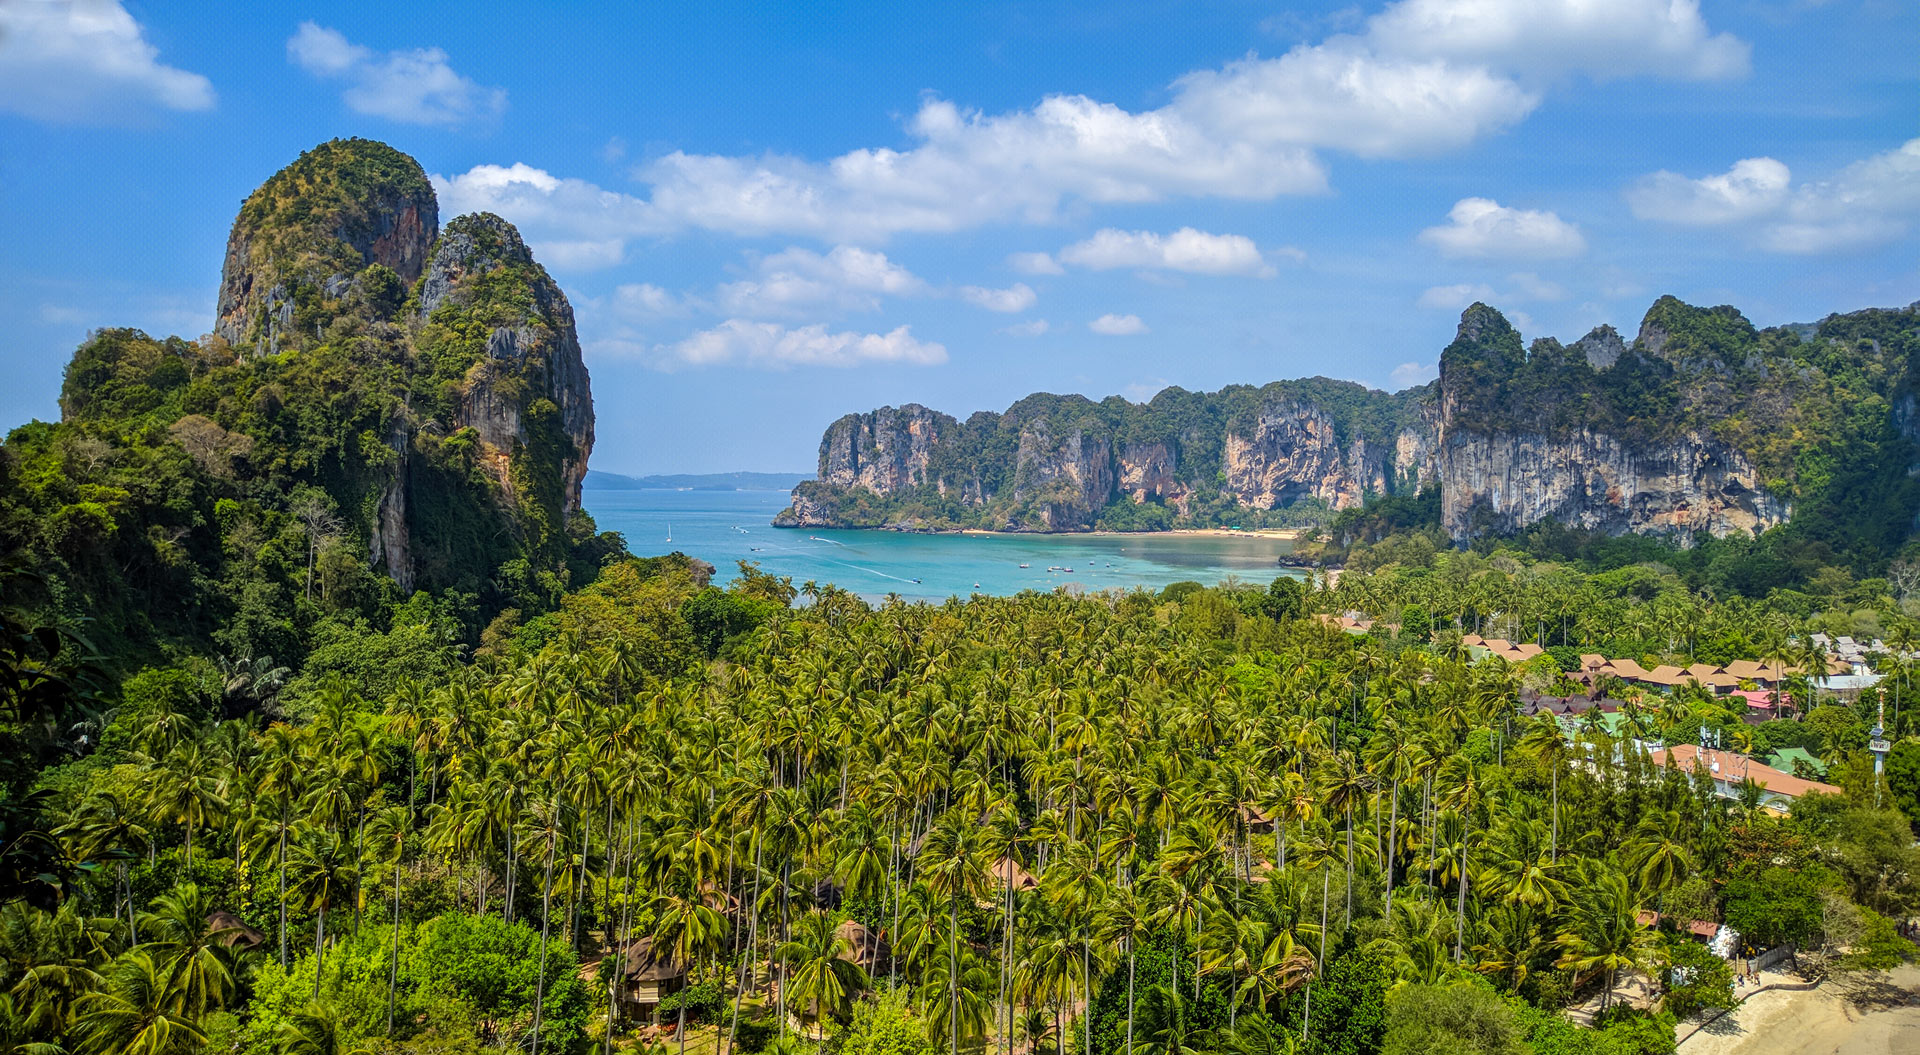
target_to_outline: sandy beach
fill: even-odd
[[[1061,532],[1056,534],[1075,536],[1164,538],[1169,537],[1211,537],[1295,541],[1300,537],[1300,531],[1296,529],[1236,529],[1218,528],[1194,529],[1190,528],[1148,532],[1115,532],[1109,531]],[[968,535],[988,535],[1009,534],[981,529],[961,529],[957,534]],[[1045,537],[1049,533],[1013,533]],[[938,534],[947,532],[930,531],[925,533]]]
[[[1831,981],[1811,991],[1770,990],[1757,995],[1681,1044],[1676,1055],[1891,1055],[1920,1052],[1920,967],[1906,966],[1889,973],[1847,981]]]

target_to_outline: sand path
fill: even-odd
[[[1738,1008],[1682,1043],[1677,1055],[1897,1055],[1920,1052],[1920,968],[1908,966],[1889,973],[1850,981],[1832,981],[1812,991],[1769,991],[1756,994]]]

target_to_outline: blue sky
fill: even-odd
[[[844,412],[912,400],[964,416],[1039,390],[1146,398],[1168,383],[1198,389],[1322,373],[1392,389],[1427,380],[1464,304],[1485,298],[1527,333],[1573,339],[1603,321],[1630,333],[1654,296],[1737,305],[1762,326],[1920,299],[1920,13],[1906,0],[1404,0],[1363,4],[1154,3],[746,5],[416,5],[70,3],[0,0],[0,313],[7,321],[0,425],[55,415],[61,369],[88,329],[118,324],[194,337],[210,329],[224,237],[243,196],[302,149],[336,135],[380,138],[417,157],[439,186],[443,219],[484,207],[515,220],[573,301],[597,399],[596,468],[630,472],[811,468],[821,428]]]

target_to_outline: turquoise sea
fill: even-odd
[[[1211,585],[1229,577],[1264,584],[1285,571],[1276,562],[1291,546],[1285,540],[1171,535],[922,534],[875,530],[778,529],[769,526],[773,516],[789,503],[786,491],[587,490],[582,501],[602,530],[622,531],[632,552],[649,556],[677,550],[715,565],[722,584],[737,576],[737,560],[758,561],[763,571],[792,578],[796,586],[809,580],[834,584],[873,600],[894,592],[908,599],[939,601],[972,593],[1008,595],[1029,589],[1046,590],[1073,583],[1086,591],[1141,586],[1156,588],[1190,579]]]

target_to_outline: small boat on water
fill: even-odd
[[[973,583],[973,589],[977,589],[981,588],[981,584],[978,582]]]
[[[665,541],[668,543],[672,543],[671,525],[670,520],[667,525],[667,528]]]
[[[910,581],[915,584],[919,584],[923,581],[918,578],[912,578]]]
[[[1021,563],[1017,566],[1022,569],[1026,569],[1030,567],[1030,563]]]

